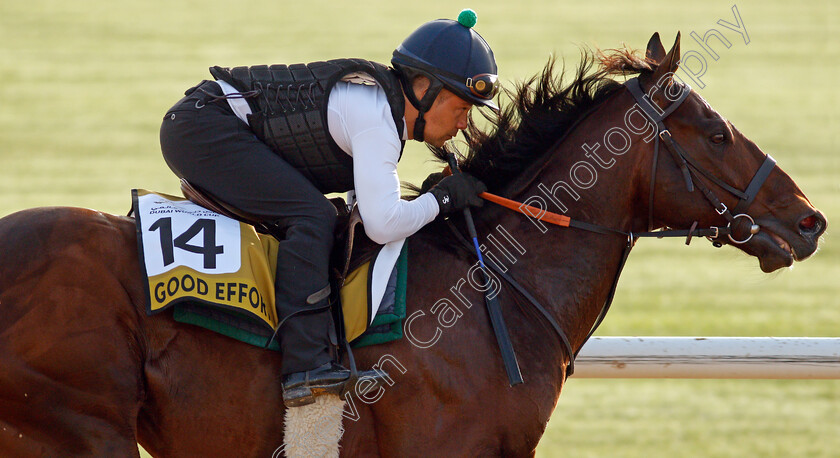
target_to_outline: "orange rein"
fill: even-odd
[[[571,219],[569,217],[550,212],[505,198],[487,192],[483,192],[478,195],[484,199],[502,206],[527,216],[552,224],[563,227],[569,227]]]
[[[569,217],[550,212],[543,210],[487,192],[481,192],[479,197],[529,217],[535,218],[541,221],[563,227],[569,227],[571,219]],[[448,176],[452,174],[450,168],[447,164],[442,171],[443,175]]]

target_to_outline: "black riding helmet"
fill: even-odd
[[[425,23],[405,39],[394,52],[391,63],[399,74],[406,96],[419,113],[414,126],[414,139],[422,142],[425,123],[423,116],[431,107],[440,90],[444,87],[468,102],[485,106],[498,111],[497,105],[492,100],[498,89],[497,65],[492,50],[483,38],[471,28],[476,24],[476,15],[471,9],[465,9],[458,15],[458,21],[439,19]],[[422,100],[418,100],[412,88],[414,78],[420,75],[429,78],[431,84]]]

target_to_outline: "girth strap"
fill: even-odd
[[[569,358],[569,364],[566,373],[566,379],[574,373],[574,358],[575,354],[566,335],[560,326],[547,310],[523,287],[489,258],[484,258],[485,265],[493,270],[498,275],[506,281],[533,305],[536,310],[546,319],[560,339],[566,351]],[[475,255],[472,244],[460,233],[451,220],[446,220],[449,228],[455,237],[463,246],[468,254]]]
[[[489,258],[484,259],[484,263],[518,292],[537,310],[550,325],[562,343],[569,358],[566,374],[566,378],[574,374],[574,362],[580,350],[596,331],[603,321],[613,302],[619,279],[636,239],[630,234],[618,264],[616,272],[608,294],[596,320],[578,350],[574,351],[567,336],[555,319],[540,302],[509,274],[503,270]],[[474,254],[473,247],[454,225],[451,220],[446,220],[449,229],[465,249],[467,253]],[[601,233],[619,233],[612,230],[598,226],[582,223],[584,225],[591,228],[606,229],[606,231],[594,231]],[[591,229],[580,227],[586,231]]]

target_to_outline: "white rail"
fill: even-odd
[[[575,378],[697,378],[744,379],[840,379],[840,338],[786,338],[766,337],[756,338],[734,337],[593,337],[584,347],[576,360]]]

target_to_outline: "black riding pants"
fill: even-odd
[[[176,175],[187,180],[228,205],[258,216],[280,228],[286,234],[279,244],[275,284],[277,309],[280,319],[296,311],[314,306],[305,304],[307,297],[328,285],[328,267],[336,216],[335,207],[305,177],[253,135],[246,124],[236,117],[225,99],[214,99],[201,90],[191,89],[164,117],[160,133],[161,149],[166,162]],[[283,375],[312,369],[330,361],[329,342],[330,313],[326,311],[299,315],[289,319],[279,334],[283,358]],[[217,82],[204,81],[198,87],[214,95],[223,95]]]

